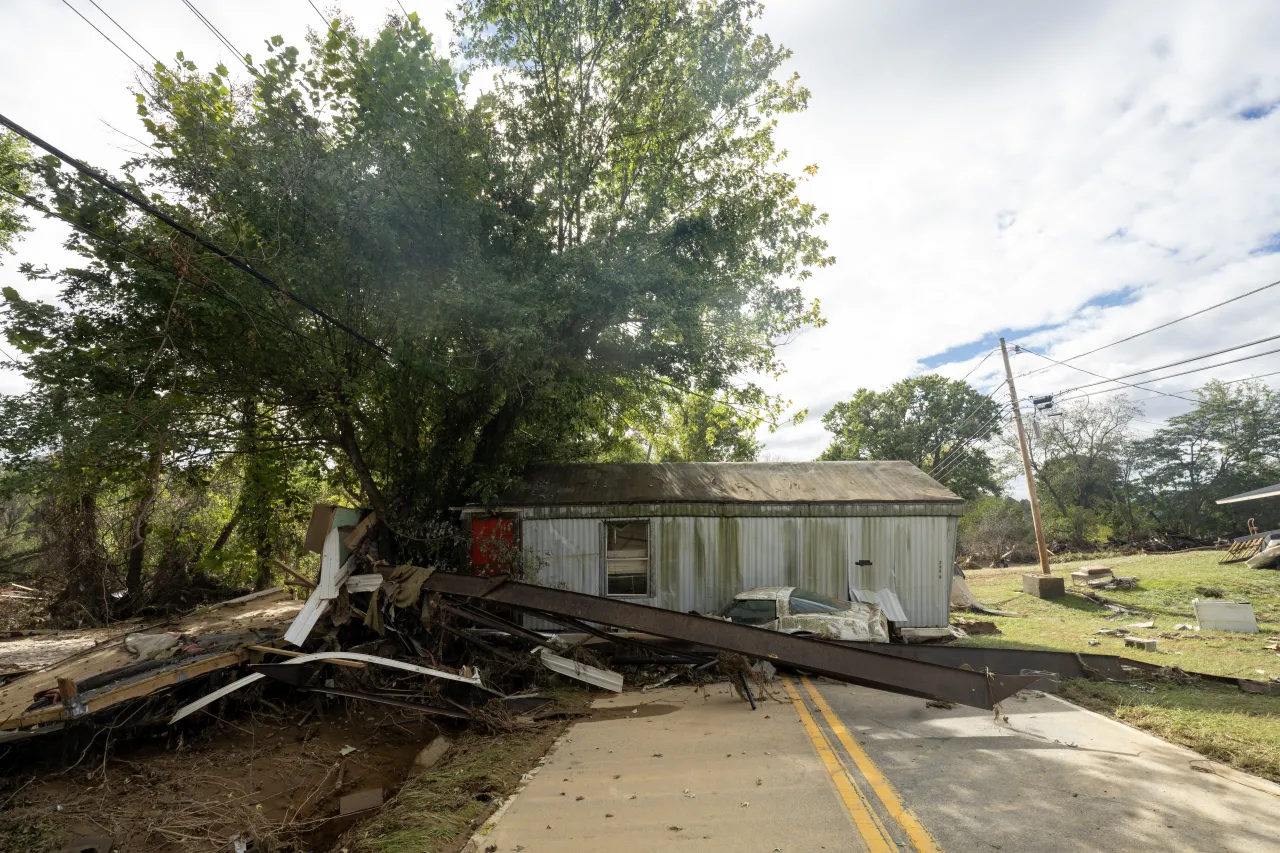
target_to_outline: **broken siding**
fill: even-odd
[[[631,600],[681,612],[716,610],[741,590],[764,586],[800,586],[832,597],[849,598],[851,582],[894,590],[910,627],[941,627],[947,625],[956,520],[949,517],[686,517],[650,516],[650,596]],[[603,572],[601,518],[524,518],[523,533],[526,553],[543,564],[539,584],[600,595]],[[854,566],[859,559],[871,559],[871,567]],[[540,622],[529,626],[545,629],[551,625]],[[638,517],[628,513],[609,517]]]
[[[527,571],[537,570],[536,584],[596,595],[602,594],[603,563],[602,558],[603,537],[602,522],[592,519],[557,519],[522,522],[521,531]],[[526,617],[524,625],[535,630],[556,630],[563,627],[555,623]]]

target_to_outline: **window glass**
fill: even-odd
[[[776,604],[775,600],[750,600],[735,600],[720,611],[719,615],[739,624],[758,626],[774,621],[777,617]]]
[[[789,610],[792,615],[812,614],[845,611],[851,609],[851,603],[819,594],[810,590],[796,589],[791,593],[789,601]]]
[[[613,596],[647,596],[649,592],[649,521],[606,522],[606,594]]]

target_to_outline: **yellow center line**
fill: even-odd
[[[888,812],[901,827],[918,853],[943,853],[940,845],[920,822],[911,810],[907,808],[894,787],[852,736],[846,727],[807,677],[802,676],[801,681],[822,715]]]
[[[870,806],[843,767],[832,748],[790,680],[783,679],[782,683],[800,717],[803,726],[832,780],[843,803],[871,853],[897,853],[897,849],[882,835]]]

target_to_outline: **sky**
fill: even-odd
[[[830,215],[822,232],[838,262],[803,284],[806,294],[820,300],[828,325],[801,335],[781,351],[788,372],[769,388],[809,412],[805,422],[765,435],[767,459],[811,459],[828,444],[820,415],[861,388],[882,389],[904,377],[934,371],[993,392],[1001,378],[999,354],[980,363],[1001,337],[1059,361],[1280,279],[1280,5],[1273,2],[916,2],[912,0],[788,0],[768,4],[760,28],[795,52],[787,65],[813,93],[807,113],[783,118],[777,134],[792,170],[817,163],[820,173],[802,186],[802,196]],[[69,2],[139,59],[143,52],[85,0],[0,0],[0,17],[10,38],[0,57],[0,111],[75,155],[111,169],[120,166],[143,134],[129,90],[137,68],[66,6]],[[1075,361],[1073,365],[1103,376],[1117,376],[1275,334],[1280,287]],[[162,59],[180,50],[204,69],[234,59],[181,0],[96,0],[98,5]],[[321,19],[306,0],[191,0],[238,49],[261,55],[264,40],[277,33],[296,45]],[[1021,396],[1061,392],[1097,378],[1047,362],[1026,352],[1012,358]],[[1132,381],[1166,393],[1183,392],[1211,378],[1230,380],[1280,370],[1280,353],[1160,382]],[[18,259],[58,265],[63,229],[47,222],[25,240]],[[374,30],[397,3],[347,1],[340,5],[364,32]],[[1139,429],[1149,429],[1192,404],[1166,395],[1147,400]],[[447,3],[404,3],[448,44]],[[13,259],[0,266],[0,282],[34,296],[52,296],[18,277]],[[1276,349],[1275,341],[1194,363],[1173,372]],[[16,391],[16,376],[0,373],[0,390]]]

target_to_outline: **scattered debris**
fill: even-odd
[[[1153,652],[1157,650],[1157,639],[1153,638],[1129,637],[1125,637],[1124,642],[1125,646]]]
[[[452,741],[443,734],[434,739],[418,753],[414,760],[413,765],[416,771],[425,772],[436,766],[447,753],[452,745]]]
[[[1078,584],[1082,582],[1088,583],[1095,580],[1112,576],[1113,572],[1112,568],[1108,566],[1098,565],[1087,565],[1070,574],[1073,584]]]
[[[384,792],[382,788],[369,788],[346,795],[340,798],[339,805],[339,815],[347,815],[381,807],[383,803]]]
[[[623,676],[619,673],[587,665],[571,659],[552,654],[544,647],[538,650],[542,664],[555,672],[616,693],[621,692],[624,681]]]
[[[1246,602],[1208,601],[1193,599],[1192,604],[1197,618],[1199,629],[1205,630],[1250,633],[1258,633],[1258,628],[1252,605]]]
[[[1155,628],[1155,624],[1154,620],[1149,620],[1146,622],[1129,624],[1123,627],[1127,629],[1151,629]]]
[[[950,710],[956,707],[955,703],[941,700],[930,700],[926,701],[926,707],[937,708],[946,710]]]
[[[994,622],[987,621],[965,620],[956,620],[951,623],[960,628],[968,635],[998,635],[1002,633],[998,627]]]
[[[1095,590],[1132,590],[1137,588],[1140,579],[1137,577],[1112,577],[1095,580],[1088,581],[1088,588]]]

